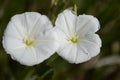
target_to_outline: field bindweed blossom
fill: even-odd
[[[56,36],[53,30],[53,27],[49,19],[44,15],[42,15],[36,12],[27,12],[25,13],[16,15],[12,17],[4,33],[3,40],[3,46],[7,53],[11,55],[12,59],[16,60],[21,63],[21,64],[30,66],[41,63],[42,62],[48,58],[55,52],[57,48],[57,44],[55,39],[56,37]]]
[[[90,15],[80,15],[78,16],[70,10],[64,10],[63,12],[59,14],[56,20],[55,24],[55,28],[58,38],[59,47],[57,51],[58,54],[65,59],[71,63],[76,63],[76,64],[84,62],[89,60],[93,57],[99,54],[101,45],[101,41],[100,37],[95,33],[99,30],[100,26],[98,19]]]

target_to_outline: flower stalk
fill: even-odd
[[[49,74],[54,71],[52,70],[54,69],[50,69],[46,71],[41,77],[43,79]]]

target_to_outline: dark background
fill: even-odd
[[[3,33],[11,17],[14,15],[22,13],[27,12],[35,11],[48,16],[50,20],[54,23],[55,20],[58,14],[64,10],[68,8],[73,8],[73,6],[75,2],[75,0],[0,0],[0,80],[120,80],[120,0],[76,0],[76,1],[78,8],[78,15],[82,14],[86,14],[93,15],[99,19],[101,25],[101,29],[97,32],[100,36],[102,40],[102,46],[100,54],[89,61],[79,64],[71,64],[64,60],[56,54],[54,55],[49,59],[38,65],[37,65],[30,67],[22,65],[17,62],[12,60],[10,56],[11,55],[6,54],[2,46],[2,39]]]

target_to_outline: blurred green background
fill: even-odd
[[[99,20],[101,25],[101,29],[98,32],[102,40],[102,46],[100,54],[89,61],[86,62],[81,64],[71,64],[64,60],[56,54],[54,55],[49,59],[38,65],[33,66],[29,67],[22,65],[17,62],[12,60],[9,55],[5,52],[2,46],[2,39],[3,33],[10,19],[13,15],[23,13],[23,12],[34,11],[47,15],[53,23],[59,13],[68,8],[73,8],[73,6],[75,2],[75,0],[0,0],[0,80],[120,80],[120,0],[76,0],[76,1],[78,8],[78,15],[83,14],[88,14],[96,16]]]

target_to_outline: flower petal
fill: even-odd
[[[66,34],[70,34],[73,35],[75,31],[75,27],[74,29],[77,17],[76,14],[75,14],[70,10],[64,10],[63,12],[59,14],[56,20],[55,25],[57,26],[54,26],[58,28]]]
[[[20,63],[24,65],[31,66],[37,64],[38,64],[37,59],[37,57],[35,49],[32,47],[27,48],[29,47],[22,47],[17,49],[16,49],[11,52],[12,53],[11,57],[13,57],[11,58],[20,62]]]
[[[58,36],[59,45],[60,45],[58,50],[57,53],[62,57],[71,63],[81,63],[86,61],[97,55],[100,51],[101,43],[101,41],[98,35],[94,33],[100,28],[99,23],[99,21],[94,17],[90,15],[81,15],[77,17],[77,15],[73,13],[69,10],[66,10],[59,14],[59,15],[56,21],[55,25],[55,29]],[[78,42],[74,43],[70,43],[70,41],[68,41],[72,38],[70,37],[77,39],[77,38],[79,39]]]
[[[3,39],[3,47],[5,48],[6,52],[10,53],[8,54],[13,54],[11,52],[16,49],[20,48],[25,47],[25,46],[22,41],[23,40],[19,39],[9,36],[4,36]]]
[[[21,59],[17,61],[20,61],[20,63],[28,66],[32,66],[36,64],[38,64],[36,52],[34,47],[27,47],[24,51],[24,53],[21,58]]]
[[[10,22],[12,22],[15,26],[16,28],[20,33],[21,34],[24,36],[24,35],[29,34],[34,27],[34,26],[41,15],[39,13],[35,12],[27,12],[25,13],[16,15],[12,17]]]
[[[82,38],[79,43],[77,47],[78,47],[77,52],[78,50],[77,55],[77,57],[75,62],[76,64],[84,62],[89,60],[93,57],[97,55],[98,55],[99,51],[100,53],[101,41],[98,35],[96,34],[89,34],[87,35],[85,36],[87,37]]]
[[[87,61],[91,58],[86,52],[85,50],[82,46],[78,45],[77,47],[78,49],[77,50],[75,63],[77,64],[80,63]]]
[[[58,46],[57,42],[56,41],[56,33],[54,32],[52,24],[48,18],[44,15],[39,14],[35,12],[27,12],[25,13],[13,16],[6,29],[3,38],[3,45],[5,49],[11,56],[14,60],[16,60],[22,64],[30,66],[37,64],[43,61],[51,56],[56,50]],[[27,36],[28,38],[28,40],[33,40],[33,45],[26,45],[28,44],[24,42],[24,38],[25,40]]]
[[[58,43],[62,43],[62,42],[66,41],[69,36],[70,35],[66,35],[63,31],[56,27],[54,29],[57,35],[57,38],[56,38],[58,42]]]
[[[75,62],[77,55],[76,56],[77,52],[77,46],[72,44],[67,43],[63,43],[65,44],[62,44],[57,52],[58,54],[59,55],[66,60],[71,63],[75,63]]]
[[[48,30],[52,29],[53,28],[52,24],[48,18],[47,16],[43,15],[42,14],[33,26],[33,28],[30,34],[33,35],[39,35],[40,33],[44,33]]]
[[[36,43],[38,44],[35,44],[34,48],[35,47],[38,60],[38,62],[42,62],[43,61],[49,57],[53,54],[54,54],[58,47],[58,43],[56,41],[56,35],[54,31],[52,30],[54,29],[49,29],[51,30],[48,30],[45,32],[46,33],[39,36],[35,36],[38,37],[36,39]]]
[[[81,46],[85,53],[89,55],[91,57],[93,57],[99,54],[101,45],[99,44],[102,42],[99,42],[100,39],[98,38],[97,40],[97,37],[95,41],[95,38],[94,41],[90,41],[90,39],[88,38],[86,39],[81,39],[79,45],[80,46]],[[96,43],[97,41],[98,40],[98,43]],[[95,37],[97,36],[93,36]]]
[[[81,35],[84,35],[90,33],[94,33],[99,30],[100,26],[98,19],[90,15],[79,15],[77,19],[76,28],[77,33]]]
[[[81,37],[80,38],[80,39],[85,40],[94,44],[100,47],[101,47],[102,43],[101,45],[101,40],[99,36],[100,35],[94,34],[86,34],[85,36]]]

